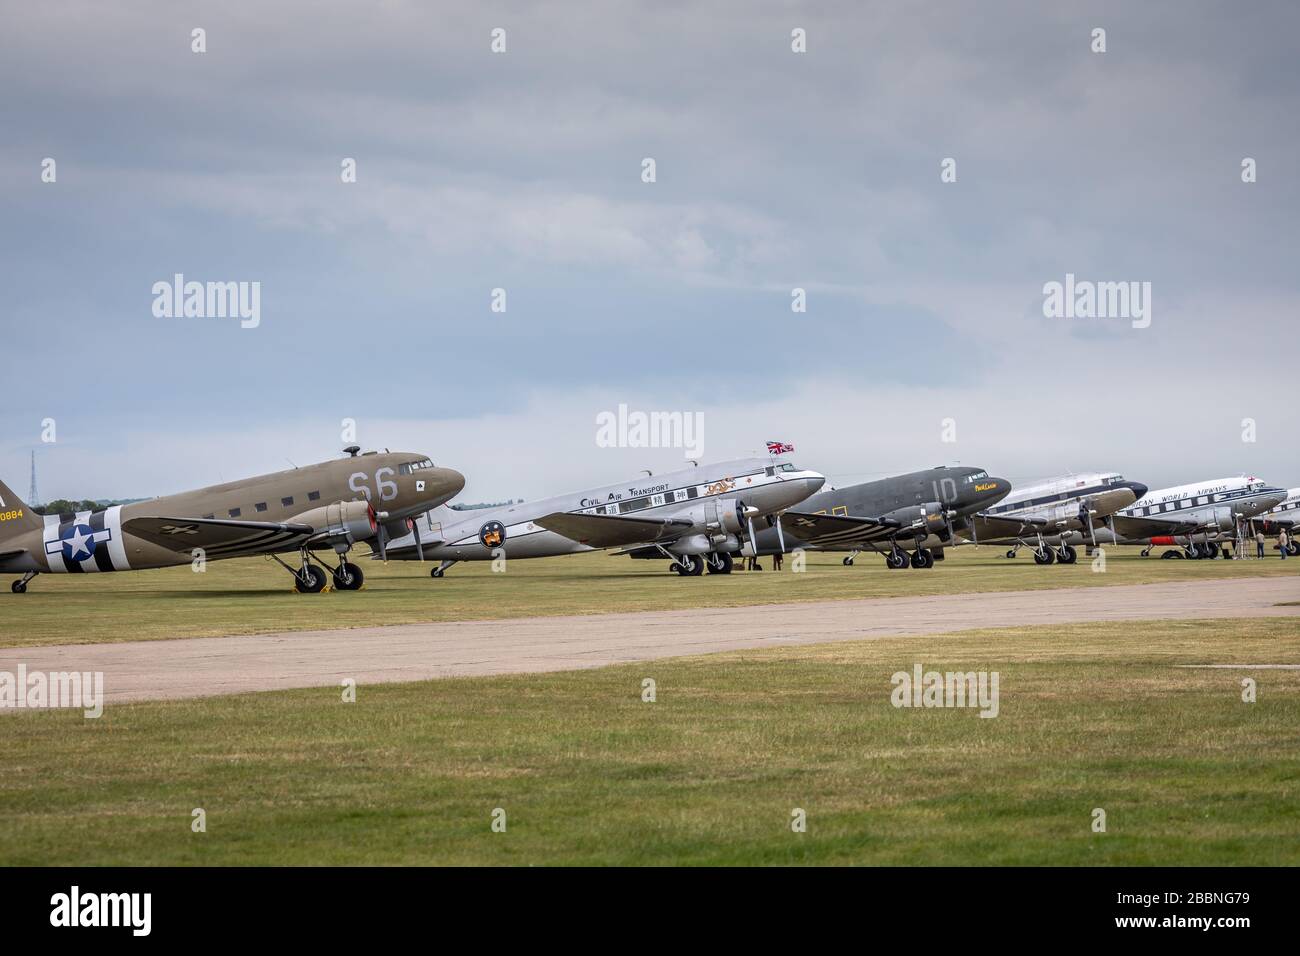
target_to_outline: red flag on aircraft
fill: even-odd
[[[777,441],[769,441],[765,444],[770,454],[776,455],[793,452],[795,447],[793,445]]]

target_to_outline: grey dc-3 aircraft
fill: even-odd
[[[0,482],[0,573],[23,574],[12,586],[13,593],[24,593],[30,580],[40,573],[79,573],[125,571],[188,564],[200,556],[208,560],[267,554],[293,574],[297,591],[319,593],[327,585],[326,567],[338,590],[358,590],[364,578],[361,569],[345,557],[357,541],[373,542],[382,554],[391,538],[408,533],[410,518],[454,497],[464,486],[464,477],[455,470],[437,467],[424,455],[409,453],[359,453],[359,447],[350,445],[345,458],[136,503],[71,514],[38,516]],[[339,565],[327,566],[316,552],[334,550]],[[293,568],[278,556],[298,551],[301,565]]]
[[[931,568],[943,555],[943,547],[957,542],[961,518],[1002,499],[1009,493],[1012,484],[979,468],[942,466],[817,493],[783,515],[783,523],[760,531],[757,540],[758,555],[789,552],[797,548],[822,551],[850,551],[843,563],[852,566],[854,557],[864,549],[882,554],[889,568]]]
[[[776,515],[817,491],[825,481],[821,474],[771,459],[749,458],[703,465],[532,502],[465,511],[440,506],[418,521],[411,534],[391,542],[386,553],[389,560],[442,559],[430,574],[437,579],[458,561],[544,557],[607,549],[625,553],[643,550],[670,560],[672,569],[683,576],[730,572],[734,554],[753,544],[756,520]]]
[[[967,519],[962,534],[974,541],[1012,545],[1005,555],[1013,559],[1021,547],[1030,548],[1037,564],[1075,564],[1078,553],[1071,542],[1096,543],[1095,522],[1100,521],[1107,527],[1110,516],[1144,496],[1148,490],[1146,485],[1126,480],[1119,473],[1085,473],[1059,477],[1016,488],[998,504],[980,511]]]

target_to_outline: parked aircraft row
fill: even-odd
[[[439,560],[430,575],[439,579],[458,561],[543,557],[606,549],[636,559],[660,559],[682,577],[731,571],[735,559],[806,550],[844,552],[847,566],[862,552],[877,552],[889,568],[930,568],[950,547],[968,543],[1007,544],[1007,558],[1027,548],[1039,564],[1076,562],[1076,545],[1132,544],[1173,546],[1189,557],[1212,557],[1245,519],[1273,528],[1293,527],[1300,514],[1300,496],[1251,477],[1226,478],[1153,491],[1114,472],[1070,475],[1018,488],[978,467],[940,467],[827,490],[824,476],[788,461],[783,444],[780,455],[700,465],[525,503],[462,511],[446,505],[465,486],[464,476],[417,453],[366,452],[350,445],[341,459],[142,502],[67,515],[37,515],[0,482],[0,573],[20,574],[11,589],[20,594],[39,573],[89,573],[156,568],[233,557],[265,554],[287,569],[300,592],[360,589],[365,572],[347,556],[361,542],[380,560]]]

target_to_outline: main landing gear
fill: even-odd
[[[11,583],[11,591],[15,594],[21,594],[26,593],[28,582],[34,578],[38,572],[32,571],[27,571],[21,579]]]
[[[706,559],[707,569],[710,574],[730,574],[733,568],[733,558],[730,552],[714,552],[709,554]]]
[[[294,579],[294,588],[299,593],[315,594],[324,591],[328,583],[332,580],[334,589],[342,591],[357,591],[363,586],[364,575],[360,567],[345,560],[346,551],[339,552],[340,564],[336,567],[331,567],[305,547],[300,550],[301,560],[300,567],[294,568],[274,553],[268,556],[291,572]]]
[[[704,572],[705,560],[700,555],[682,555],[675,558],[670,568],[683,577],[690,576],[699,576]]]

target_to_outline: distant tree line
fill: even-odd
[[[57,499],[40,506],[31,505],[31,509],[35,514],[46,515],[73,514],[78,512],[99,510],[116,505],[132,503],[143,499],[111,500],[77,500]]]
[[[459,503],[448,505],[452,510],[465,511],[501,507],[519,503],[523,503],[524,499],[517,500],[512,499],[504,502],[488,503]]]

